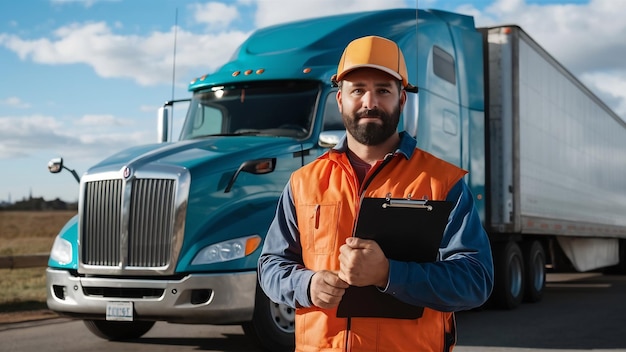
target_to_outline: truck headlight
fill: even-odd
[[[191,264],[194,265],[209,264],[228,261],[236,259],[242,258],[254,252],[258,247],[262,239],[257,235],[252,236],[244,237],[226,241],[211,245],[202,249],[194,258]]]
[[[55,261],[62,265],[68,264],[72,262],[72,246],[70,242],[64,239],[57,235],[53,244],[50,254],[50,259]]]

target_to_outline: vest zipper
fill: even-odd
[[[355,236],[356,225],[362,202],[367,188],[377,174],[393,159],[394,153],[387,153],[382,162],[373,172],[370,177],[365,179],[360,189],[359,201],[354,220],[353,227],[353,231],[352,236]],[[351,352],[351,318],[349,315],[347,318],[345,346],[344,352]]]
[[[373,180],[378,173],[392,160],[395,154],[393,153],[389,153],[385,155],[385,156],[382,162],[373,172],[370,177],[365,179],[359,191],[359,198],[358,207],[356,210],[353,226],[353,232],[352,236],[354,237],[355,235],[354,231],[356,230],[356,224],[360,210],[362,202],[364,198],[367,188]]]
[[[363,194],[375,176],[381,171],[383,167],[391,161],[395,154],[396,153],[390,153],[386,154],[381,164],[375,169],[373,173],[370,177],[366,179],[362,187],[361,192]]]

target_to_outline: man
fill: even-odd
[[[297,351],[450,351],[456,342],[454,311],[470,309],[481,305],[487,300],[493,285],[493,267],[489,243],[473,203],[473,198],[463,179],[465,171],[416,148],[416,141],[404,132],[397,133],[400,114],[406,101],[406,91],[417,91],[409,82],[403,53],[395,43],[384,38],[372,36],[356,39],[346,47],[333,80],[339,87],[336,98],[347,132],[345,137],[336,147],[309,164],[294,172],[279,201],[276,216],[268,232],[259,262],[259,278],[261,286],[270,299],[296,308],[295,338]],[[410,198],[451,201],[454,205],[443,235],[436,261],[427,263],[405,262],[388,259],[375,241],[352,237],[361,198],[388,198]],[[425,307],[421,317],[416,319],[337,317],[337,308],[346,290],[350,285],[359,287],[373,285],[383,292],[411,305]],[[415,225],[417,236],[420,227]]]

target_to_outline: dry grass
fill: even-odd
[[[0,312],[14,311],[20,309],[40,309],[45,306],[46,298],[46,285],[45,268],[27,268],[23,269],[0,269],[0,275],[2,278],[2,284],[0,290]]]
[[[0,211],[0,256],[13,255],[49,253],[55,237],[66,222],[74,215],[77,211]],[[40,309],[45,306],[46,297],[45,276],[45,268],[10,269],[0,269],[0,312],[14,311],[18,309]]]
[[[67,221],[76,214],[76,211],[0,211],[0,255],[35,254],[49,252],[55,237]]]

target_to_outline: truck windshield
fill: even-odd
[[[319,83],[312,81],[263,81],[237,86],[221,86],[195,93],[192,98],[185,122],[181,132],[181,140],[185,140],[218,135],[259,135],[282,136],[296,138],[304,138],[308,136],[312,128],[316,102],[320,91]]]

